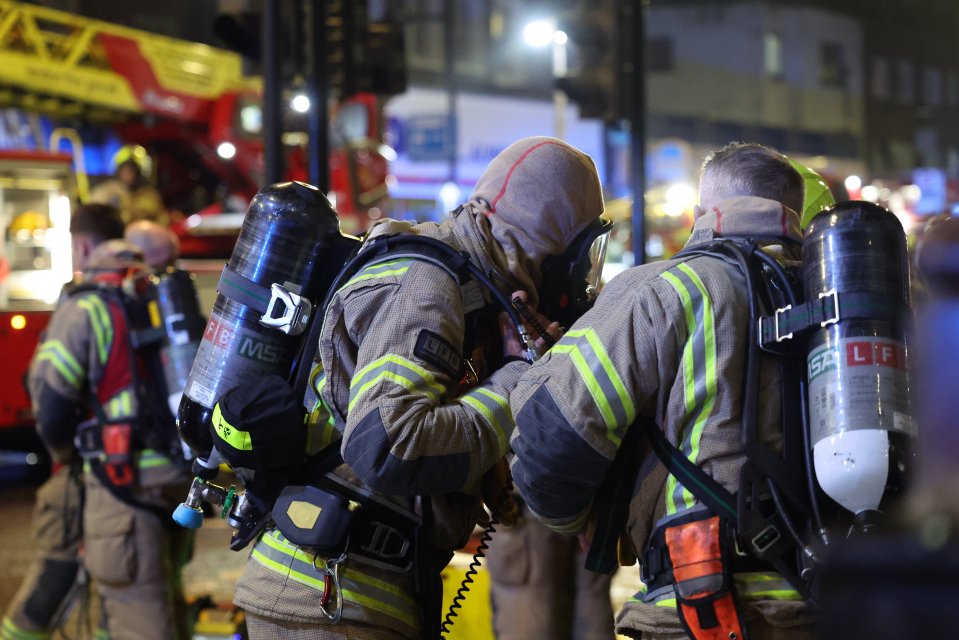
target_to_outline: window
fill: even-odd
[[[905,104],[912,104],[915,100],[915,86],[914,67],[912,63],[907,60],[899,59],[896,66],[897,73],[896,82],[896,94],[900,103]]]
[[[674,63],[673,42],[670,37],[651,37],[648,43],[648,60],[647,67],[649,71],[658,72],[666,72],[674,70]]]
[[[834,42],[822,42],[820,46],[820,84],[825,87],[834,88],[845,88],[846,84],[846,69],[843,59],[843,50],[841,44]]]
[[[882,57],[878,57],[873,60],[871,79],[871,97],[881,100],[888,100],[891,96],[890,68],[888,60]]]
[[[946,73],[946,99],[948,106],[953,107],[959,106],[959,74],[953,70]]]
[[[782,41],[781,37],[778,33],[772,32],[768,32],[764,34],[764,72],[766,76],[777,80],[783,78],[784,72]]]
[[[922,94],[923,104],[930,106],[941,106],[943,98],[942,73],[938,68],[932,67],[925,67],[923,71],[922,88]]]

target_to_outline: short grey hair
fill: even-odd
[[[801,176],[784,155],[770,147],[754,143],[733,142],[707,156],[702,167],[699,194],[701,207],[706,210],[727,198],[739,196],[753,196],[777,201],[800,214],[803,210],[804,194],[804,183]]]

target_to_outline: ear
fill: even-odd
[[[698,204],[693,206],[694,221],[697,220],[707,212]]]

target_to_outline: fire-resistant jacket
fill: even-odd
[[[29,369],[28,380],[38,433],[56,460],[65,461],[70,459],[77,427],[80,422],[93,415],[92,404],[94,398],[101,405],[106,418],[112,421],[135,420],[140,409],[132,369],[134,365],[129,330],[119,298],[107,290],[92,290],[67,295],[56,308]],[[183,465],[177,465],[164,453],[148,448],[134,451],[134,465],[137,471],[136,487],[157,487],[183,481],[186,476]],[[169,427],[171,436],[175,436],[175,426],[170,415]]]
[[[614,278],[604,288],[592,310],[585,314],[543,358],[526,371],[510,398],[517,426],[510,444],[516,455],[511,465],[514,481],[530,508],[554,530],[574,534],[585,530],[596,493],[630,426],[640,417],[654,421],[672,444],[728,490],[735,493],[743,457],[740,438],[748,317],[746,281],[739,268],[718,258],[698,256],[634,267]],[[724,235],[801,239],[798,215],[774,201],[740,196],[726,200],[698,219],[687,247]],[[652,530],[662,518],[681,514],[700,505],[691,493],[676,482],[647,446],[640,455],[638,486],[630,505],[626,539],[641,555]],[[737,589],[747,605],[747,617],[761,615],[774,626],[790,626],[810,621],[798,594],[777,574],[736,574]],[[682,633],[671,588],[658,593],[641,592],[629,600],[617,620],[617,631]],[[781,428],[780,374],[774,358],[762,358],[759,418],[760,439],[775,448]],[[770,251],[790,252],[786,243],[766,249]]]
[[[475,281],[465,286],[432,261],[399,255],[369,263],[339,288],[326,310],[319,346],[320,367],[313,369],[312,385],[320,399],[309,416],[311,449],[339,439],[345,465],[336,472],[342,481],[386,498],[409,513],[417,511],[418,496],[431,496],[434,523],[430,535],[432,546],[442,554],[463,546],[482,511],[476,493],[481,476],[505,455],[513,425],[507,397],[527,363],[509,363],[463,393],[460,388],[467,311],[490,302],[490,297]],[[518,288],[530,290],[543,257],[560,253],[603,209],[598,179],[589,157],[552,138],[532,138],[512,146],[492,163],[472,200],[440,224],[411,225],[391,222],[375,227],[370,237],[401,231],[433,237],[469,255],[474,264],[491,277],[504,295]],[[269,531],[258,540],[236,592],[235,603],[256,615],[295,622],[325,623],[319,604],[324,590],[324,576],[314,567],[324,561],[289,543],[278,531]],[[422,622],[412,574],[379,569],[351,556],[341,570],[344,620],[390,628],[410,638],[419,637]]]

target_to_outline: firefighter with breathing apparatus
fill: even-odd
[[[61,614],[66,611],[75,587],[80,566],[82,488],[78,461],[74,456],[67,462],[62,454],[54,464],[51,476],[37,491],[31,528],[35,532],[34,545],[36,556],[0,622],[0,640],[19,640],[25,637],[41,639],[49,637],[62,621]],[[72,214],[70,222],[71,252],[74,272],[82,275],[93,252],[102,242],[122,238],[124,227],[118,211],[111,206],[95,204],[81,206]],[[68,299],[76,282],[68,282],[61,290],[60,301]],[[56,347],[56,343],[46,344],[41,335],[41,344],[35,358]],[[34,415],[41,413],[36,407]]]
[[[29,373],[29,386],[34,403],[38,432],[56,460],[67,460],[76,450],[83,461],[84,478],[83,531],[84,564],[102,598],[109,636],[116,640],[127,638],[187,638],[189,632],[179,573],[192,551],[192,534],[169,524],[170,497],[180,492],[190,476],[167,401],[160,353],[164,333],[144,258],[138,247],[121,240],[109,240],[96,247],[88,260],[83,277],[56,309]]]
[[[146,263],[153,271],[152,281],[163,326],[163,339],[160,353],[170,410],[175,415],[178,410],[184,388],[204,331],[206,320],[201,311],[193,275],[176,266],[179,253],[179,243],[175,234],[168,228],[149,220],[140,220],[127,224],[123,238],[142,249]],[[190,456],[188,447],[184,445],[185,455]]]
[[[909,411],[903,327],[908,298],[904,234],[894,215],[868,202],[843,202],[813,216],[804,239],[799,231],[805,180],[780,153],[761,145],[734,143],[711,155],[704,163],[694,230],[685,248],[670,260],[632,268],[607,283],[596,302],[551,351],[526,372],[510,398],[517,427],[512,439],[514,481],[531,510],[557,531],[590,534],[589,566],[606,573],[639,560],[645,589],[629,600],[617,619],[617,632],[635,638],[813,638],[816,568],[828,551],[829,535],[858,535],[872,526],[889,499],[901,491],[913,426]],[[810,203],[822,195],[809,189]]]
[[[179,416],[181,431],[202,457],[192,491],[175,518],[196,526],[200,499],[225,500],[236,549],[255,539],[245,574],[238,583],[235,602],[247,612],[251,637],[436,638],[443,590],[438,574],[483,516],[480,485],[501,471],[512,424],[507,397],[538,347],[507,296],[520,290],[547,315],[544,284],[551,278],[559,295],[553,298],[557,312],[588,302],[587,271],[598,273],[602,259],[588,249],[604,242],[609,227],[599,219],[604,201],[592,159],[559,140],[539,137],[520,140],[495,157],[470,198],[441,224],[387,221],[372,228],[358,253],[342,267],[324,275],[322,267],[343,264],[335,216],[320,192],[296,182],[264,188],[251,204],[188,384]],[[224,457],[248,484],[242,498],[213,484],[207,470]],[[506,483],[486,482],[485,504],[498,513],[510,494]],[[301,317],[317,315],[302,344],[317,357],[293,356],[296,344],[285,331],[305,331]],[[292,392],[281,375],[267,375],[268,360],[276,373],[291,368],[293,388],[305,387],[305,399]],[[506,309],[511,320],[502,339],[500,313]],[[272,246],[250,240],[267,236]],[[328,287],[326,303],[314,310]],[[223,382],[224,368],[235,380]]]

